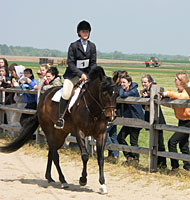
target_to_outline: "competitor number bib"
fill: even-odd
[[[77,68],[81,68],[80,69],[89,67],[89,59],[85,59],[87,60],[77,60]]]

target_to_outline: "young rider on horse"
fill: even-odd
[[[87,76],[91,69],[96,67],[96,45],[88,40],[91,31],[91,27],[90,24],[86,21],[82,21],[78,24],[77,28],[77,32],[80,39],[70,44],[70,46],[68,52],[67,62],[68,66],[64,75],[64,80],[62,97],[59,104],[59,118],[54,126],[54,127],[58,129],[62,129],[64,126],[64,114],[65,114],[68,102],[72,94],[72,91],[74,86],[79,80],[82,82],[87,80]]]

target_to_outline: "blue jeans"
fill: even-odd
[[[117,127],[116,125],[112,125],[108,128],[107,129],[107,143],[119,144],[117,140]],[[117,150],[108,150],[108,156],[115,157],[116,155],[119,159],[119,151]]]

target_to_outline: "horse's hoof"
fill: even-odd
[[[87,178],[84,182],[82,179],[82,177],[80,177],[79,182],[79,183],[81,186],[85,186],[87,183]]]
[[[64,189],[69,188],[69,187],[68,183],[62,183],[61,187]]]
[[[100,187],[100,193],[103,194],[107,194],[108,192],[107,193],[107,188],[105,184],[102,184]]]

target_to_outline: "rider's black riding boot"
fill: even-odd
[[[56,124],[54,124],[54,127],[58,129],[63,129],[64,125],[63,113],[65,112],[68,102],[68,100],[66,100],[61,97],[59,105],[59,118],[56,122]]]

